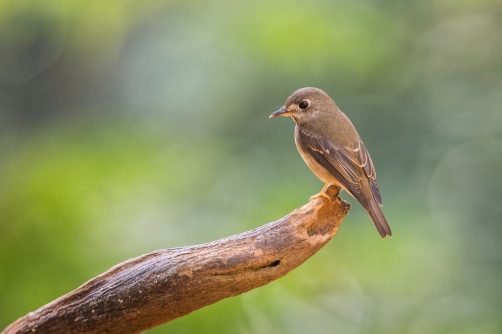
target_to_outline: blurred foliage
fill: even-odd
[[[306,201],[323,186],[302,162],[294,146],[292,121],[267,119],[295,89],[314,85],[328,92],[356,125],[376,165],[388,219],[395,235],[382,243],[365,212],[348,196],[354,206],[334,240],[298,269],[282,279],[238,297],[231,298],[154,329],[148,333],[452,333],[486,334],[502,332],[502,205],[502,8],[500,0],[422,1],[367,0],[345,1],[172,1],[100,0],[70,1],[0,0],[0,328],[76,287],[119,262],[157,249],[202,243],[253,228],[283,216]]]

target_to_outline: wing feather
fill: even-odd
[[[369,154],[361,140],[352,147],[347,147],[339,145],[317,135],[298,128],[299,133],[300,143],[313,157],[317,162],[327,170],[358,200],[363,200],[362,195],[362,187],[361,183],[367,178],[373,196],[376,202],[382,206],[382,201],[376,178],[376,173]]]

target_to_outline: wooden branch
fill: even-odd
[[[137,333],[167,322],[228,297],[235,296],[264,285],[285,275],[305,261],[322,247],[335,235],[339,225],[350,208],[350,204],[337,197],[338,189],[332,187],[328,191],[333,200],[315,199],[281,219],[253,230],[201,245],[159,250],[121,263],[69,293],[19,319],[4,330],[2,334],[35,333]]]

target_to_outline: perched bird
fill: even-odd
[[[321,192],[313,197],[325,197],[330,199],[325,190],[331,185],[335,185],[345,190],[364,207],[373,221],[381,237],[392,236],[391,230],[380,208],[382,201],[376,178],[376,173],[370,156],[351,121],[337,106],[327,93],[317,88],[307,87],[295,91],[286,101],[283,107],[270,115],[270,118],[281,116],[287,116],[292,118],[296,124],[295,131],[295,140],[298,151],[307,165],[318,178],[322,180],[325,184]]]

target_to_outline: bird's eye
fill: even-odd
[[[302,109],[302,110],[307,108],[309,105],[308,101],[302,101],[299,105],[300,109]]]

